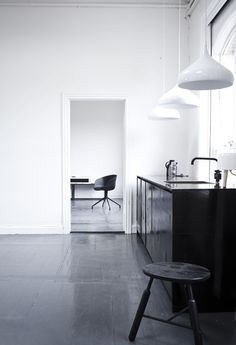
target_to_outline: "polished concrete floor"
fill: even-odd
[[[102,208],[102,202],[98,204],[91,210],[91,206],[98,200],[88,199],[76,199],[71,201],[71,228],[72,232],[123,232],[122,220],[123,222],[123,203],[122,199],[113,199],[121,205],[121,209],[114,203],[110,202],[111,210],[109,210],[107,203]]]
[[[130,344],[127,337],[142,291],[146,285],[147,281],[140,268],[151,260],[143,248],[142,243],[137,240],[136,235],[110,234],[73,234],[69,235],[39,236],[35,235],[21,236],[0,236],[0,345],[126,345]],[[136,345],[190,345],[194,343],[191,331],[184,329],[162,324],[145,319],[142,323],[135,342]],[[236,345],[236,326],[233,314],[201,314],[200,318],[204,334],[204,345]],[[164,316],[170,311],[170,303],[160,283],[153,290],[148,307],[148,312]],[[182,321],[187,322],[187,316],[183,316]]]

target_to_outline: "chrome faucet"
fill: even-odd
[[[166,171],[166,180],[170,180],[168,179],[174,177],[171,170],[172,170],[173,163],[176,161],[172,160],[169,160],[169,161],[165,163]]]

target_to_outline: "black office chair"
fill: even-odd
[[[104,197],[91,206],[92,209],[97,204],[103,201],[102,208],[107,200],[107,202],[109,207],[109,210],[111,210],[109,202],[109,200],[114,203],[117,204],[121,209],[121,205],[116,202],[108,197],[108,191],[113,190],[115,189],[116,183],[117,175],[108,175],[95,180],[94,190],[99,191],[103,190],[104,192]]]

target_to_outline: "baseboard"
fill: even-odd
[[[100,197],[93,198],[92,196],[92,198],[88,197],[76,197],[73,199],[70,200],[100,200],[103,196],[102,197],[98,198]],[[124,198],[122,197],[113,197],[115,198],[112,197],[111,199],[118,199],[122,200]]]
[[[10,234],[8,235],[21,234],[64,234],[63,227],[62,225],[20,225],[20,226],[8,224],[6,225],[0,225],[0,235],[5,235]]]
[[[98,234],[96,235],[103,234],[112,234],[117,235],[121,234],[123,235],[126,233],[123,231],[81,231],[77,230],[79,231],[71,231],[71,234]]]

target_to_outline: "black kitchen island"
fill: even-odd
[[[211,272],[211,277],[209,281],[199,286],[195,292],[199,310],[204,312],[215,311],[235,311],[236,283],[235,279],[236,269],[236,188],[215,188],[214,184],[208,183],[191,183],[191,181],[184,183],[178,183],[179,179],[174,183],[166,182],[164,178],[153,176],[142,177],[138,175],[137,180],[137,231],[153,261],[181,261],[206,266]],[[182,292],[176,285],[166,287],[173,300],[173,309],[178,310],[183,304]]]

